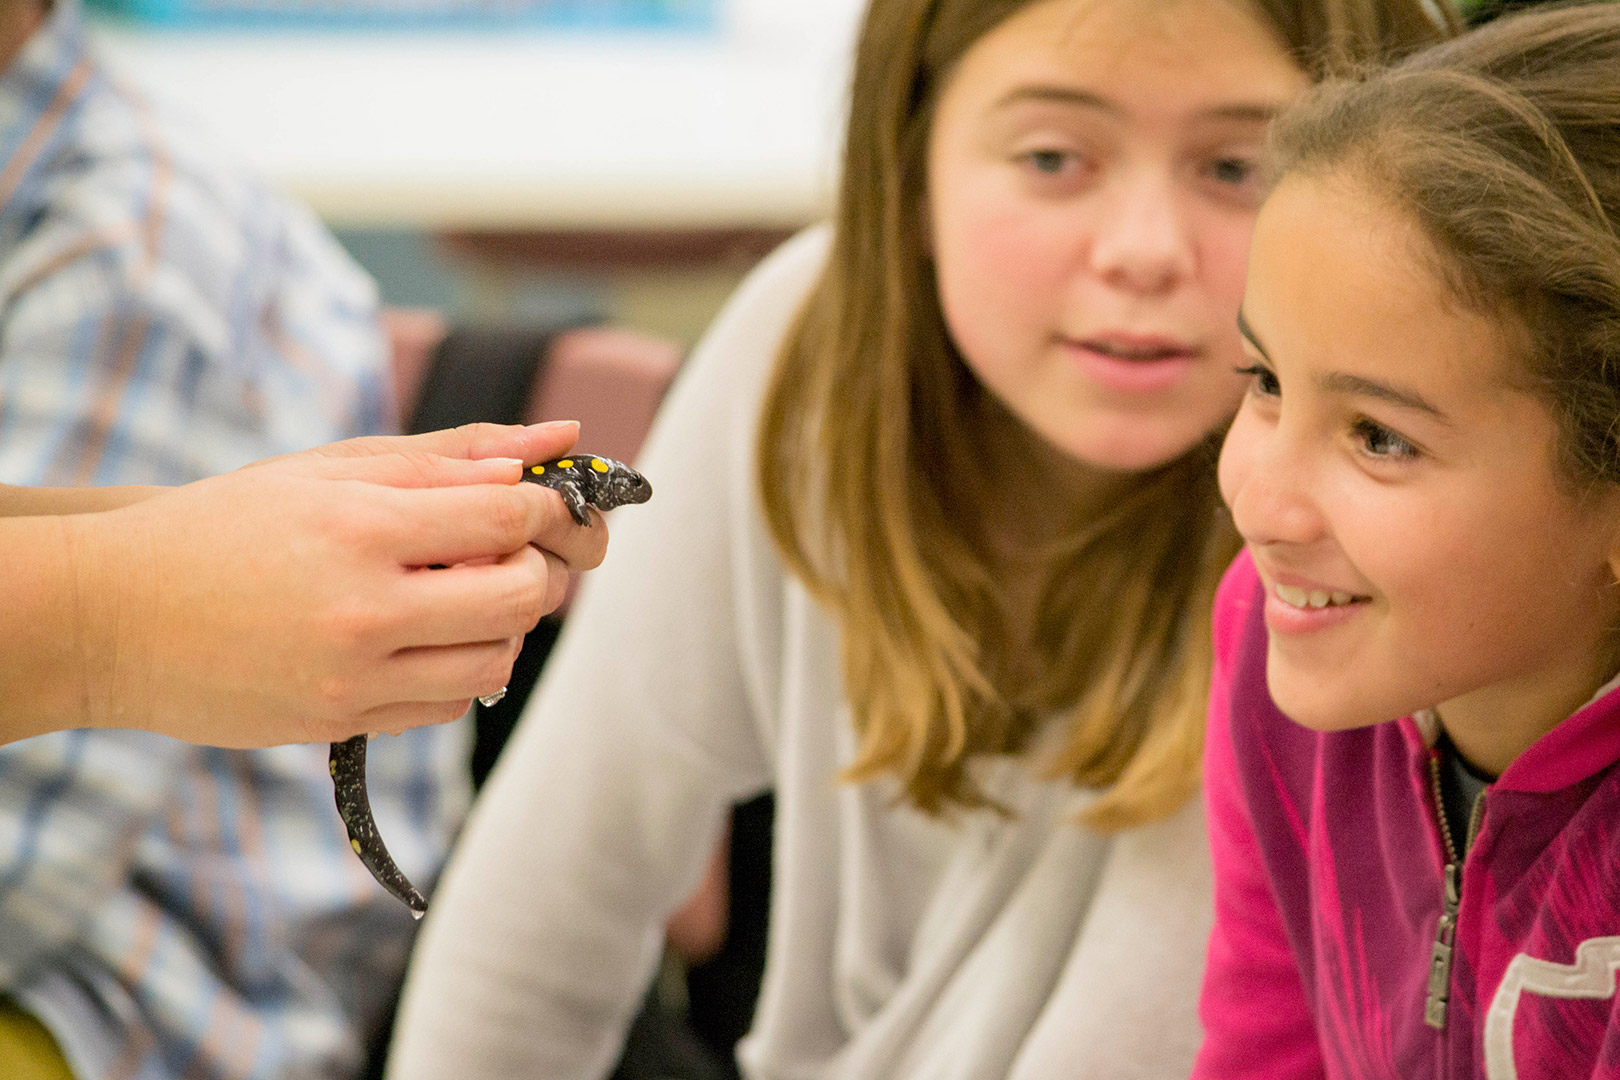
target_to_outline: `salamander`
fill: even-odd
[[[427,900],[396,865],[376,829],[366,789],[365,770],[367,736],[359,735],[330,745],[329,763],[337,808],[349,836],[352,849],[384,889],[407,905],[416,919],[427,910]],[[651,486],[640,473],[619,461],[588,454],[577,454],[528,467],[522,479],[558,490],[576,524],[591,527],[590,506],[605,512],[621,505],[645,503],[651,496]]]

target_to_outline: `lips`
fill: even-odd
[[[1128,399],[1163,393],[1181,384],[1196,367],[1201,351],[1198,347],[1184,340],[1161,335],[1147,335],[1108,332],[1089,336],[1061,338],[1062,344],[1087,378],[1106,392]]]
[[[1101,335],[1071,339],[1077,345],[1098,354],[1118,360],[1148,363],[1167,360],[1192,358],[1198,351],[1194,345],[1178,339],[1159,335],[1140,335],[1120,333],[1106,333]]]
[[[1327,582],[1316,581],[1291,574],[1284,576],[1284,581],[1262,570],[1262,578],[1266,588],[1265,617],[1266,625],[1272,634],[1295,640],[1313,635],[1353,620],[1369,605],[1373,597],[1333,587]]]

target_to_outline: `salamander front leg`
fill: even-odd
[[[590,503],[582,486],[572,482],[566,482],[555,486],[554,490],[559,492],[576,523],[586,527],[591,526],[591,518],[588,511]]]

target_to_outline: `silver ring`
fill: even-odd
[[[507,687],[504,686],[497,691],[491,694],[484,696],[478,698],[479,703],[486,707],[492,707],[501,701],[507,695]]]

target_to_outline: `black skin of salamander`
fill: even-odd
[[[418,919],[427,910],[427,900],[399,869],[376,830],[366,789],[365,770],[367,736],[361,735],[331,744],[329,760],[337,807],[355,851],[375,879],[392,895],[406,904]],[[621,462],[584,453],[534,465],[524,471],[523,480],[558,490],[577,525],[592,527],[589,506],[605,512],[622,505],[644,503],[651,497],[651,487],[643,476]]]

